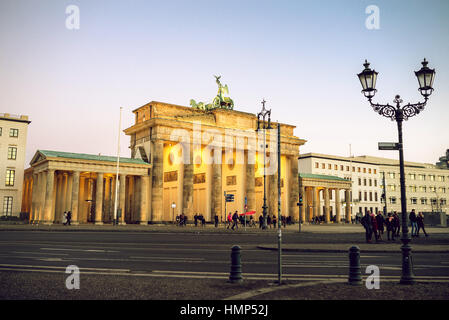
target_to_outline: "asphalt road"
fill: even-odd
[[[176,233],[152,232],[144,233],[122,232],[76,232],[38,231],[34,232],[12,231],[1,231],[0,236],[0,271],[49,272],[64,272],[68,265],[77,265],[83,274],[99,274],[177,278],[225,279],[229,276],[231,247],[238,244],[242,249],[242,269],[244,278],[250,280],[276,280],[278,272],[278,255],[276,251],[258,250],[257,245],[261,243],[277,242],[276,234],[244,233],[214,234],[202,233]],[[345,279],[348,273],[348,255],[343,253],[319,252],[285,252],[282,256],[284,278],[288,280],[306,280]],[[413,253],[414,272],[418,279],[428,281],[449,281],[449,254],[437,253]],[[377,265],[380,270],[381,280],[398,280],[401,273],[401,255],[398,244],[398,253],[361,253],[362,274],[368,265]],[[340,241],[348,241],[353,237],[361,235],[303,234],[286,233],[283,239],[284,243],[292,243],[296,241],[315,242],[335,241],[336,236]]]

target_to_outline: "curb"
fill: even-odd
[[[297,248],[282,248],[282,252],[298,252],[321,253],[348,253],[348,249],[344,250],[345,249],[319,249]],[[391,249],[387,250],[386,249],[382,250],[376,249],[361,250],[361,252],[378,253],[395,253],[400,252],[400,247],[396,250]],[[449,253],[449,250],[413,250],[412,248],[412,253]],[[278,249],[274,247],[257,246],[258,249],[265,250],[274,251],[278,251]]]

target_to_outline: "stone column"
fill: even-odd
[[[325,188],[323,191],[324,195],[325,208],[324,213],[325,217],[325,221],[326,223],[330,223],[330,209],[329,192],[329,188]]]
[[[304,205],[299,208],[297,204],[298,202],[299,187],[298,164],[298,160],[296,156],[289,156],[290,166],[290,181],[289,185],[290,189],[289,197],[290,195],[289,204],[289,216],[291,216],[294,221],[300,221],[300,215],[299,210],[301,210],[301,218],[304,214]],[[302,186],[301,190],[301,194],[304,195],[304,189]]]
[[[143,225],[147,225],[148,223],[148,192],[149,180],[149,176],[141,176],[140,179],[141,180],[140,185],[140,212],[138,220],[139,224]]]
[[[108,176],[109,177],[105,177],[104,200],[104,205],[103,212],[104,218],[103,216],[103,221],[107,223],[110,222],[110,212],[111,206],[110,208],[111,200],[111,178]]]
[[[312,202],[313,218],[317,216],[317,191],[316,187],[312,187]]]
[[[349,223],[350,223],[351,219],[350,204],[350,191],[349,189],[345,189],[345,198],[346,206],[345,210],[346,216],[346,222]]]
[[[78,171],[74,171],[73,174],[72,186],[71,203],[71,207],[72,219],[71,223],[74,224],[78,224],[79,222],[79,202],[80,172]]]
[[[224,216],[222,210],[222,200],[224,196],[223,197],[222,188],[222,169],[221,164],[217,164],[213,163],[212,166],[212,174],[213,178],[212,183],[212,208],[213,212],[223,219],[224,222],[226,218],[226,212]]]
[[[251,164],[249,159],[248,158],[251,153],[247,151],[245,151],[246,165],[246,179],[245,177],[246,184],[246,189],[245,191],[247,199],[247,211],[252,211],[256,210],[255,205],[255,164],[253,163]]]
[[[43,221],[47,224],[51,224],[54,220],[54,202],[53,193],[54,189],[55,171],[54,169],[49,169],[47,170],[46,189],[45,193],[44,212],[44,217]]]
[[[30,223],[33,223],[38,220],[38,205],[37,201],[39,192],[38,187],[38,174],[34,173],[33,174],[32,192],[31,201],[31,206]]]
[[[335,190],[335,198],[336,216],[336,223],[340,223],[341,217],[341,212],[340,193],[340,189],[338,188],[336,189]]]
[[[151,203],[153,222],[162,222],[163,206],[163,146],[163,140],[158,140],[153,142],[154,147],[152,154],[153,159],[152,182],[152,205]]]
[[[55,187],[56,191],[55,204],[55,217],[53,223],[57,223],[62,222],[63,214],[64,210],[62,209],[63,205],[62,200],[63,188],[62,190],[63,181],[63,177],[61,173],[56,174],[56,175],[55,179],[56,183]]]
[[[183,158],[184,162],[183,167],[184,167],[183,184],[182,189],[183,187],[183,213],[187,216],[189,221],[193,220],[193,174],[194,170],[193,165],[193,148],[188,148],[189,154],[184,155],[184,151],[187,149],[183,149]]]
[[[119,224],[125,224],[125,211],[126,191],[125,193],[126,187],[126,176],[125,174],[121,174],[119,180],[120,178],[119,189],[119,204],[118,208],[122,209],[121,210],[121,216],[119,220]]]
[[[95,210],[95,224],[99,225],[103,224],[102,218],[103,208],[103,180],[104,174],[102,173],[97,173],[96,193]]]

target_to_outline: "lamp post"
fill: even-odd
[[[256,133],[263,129],[264,139],[263,147],[264,171],[264,196],[263,201],[264,201],[262,209],[263,209],[263,224],[262,228],[263,230],[267,229],[267,214],[266,193],[266,137],[266,129],[272,129],[271,124],[271,109],[269,110],[265,109],[265,105],[266,101],[263,99],[262,103],[263,109],[257,115],[258,120],[257,125]],[[267,118],[267,123],[266,121]]]
[[[433,91],[433,83],[435,74],[435,70],[427,67],[428,62],[424,59],[421,70],[414,72],[419,82],[419,90],[425,101],[414,104],[409,103],[401,107],[402,100],[399,95],[395,96],[394,102],[396,106],[373,103],[372,100],[377,90],[375,89],[378,72],[369,68],[369,64],[366,59],[364,65],[365,68],[358,76],[363,88],[362,92],[368,100],[370,104],[376,112],[397,122],[399,142],[397,148],[399,152],[400,170],[401,201],[402,221],[402,236],[401,240],[403,244],[401,248],[402,252],[402,274],[400,284],[414,284],[413,268],[411,258],[411,254],[410,237],[408,232],[407,217],[405,179],[403,151],[402,126],[403,121],[418,114],[423,111],[429,97]]]

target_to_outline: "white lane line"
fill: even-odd
[[[30,265],[26,265],[6,264],[0,264],[0,267],[23,268],[27,268],[48,269],[60,269],[65,271],[66,267],[56,266],[48,266]],[[80,270],[99,271],[123,272],[130,272],[130,269],[121,269],[101,268],[96,268],[80,267]]]
[[[23,252],[17,251],[13,251],[10,253],[25,254],[43,254],[40,252]],[[68,254],[60,253],[44,253],[47,255],[64,256],[68,256]]]
[[[205,259],[203,258],[189,258],[171,257],[152,256],[131,256],[128,258],[137,259],[142,259],[149,260],[153,259],[160,260],[178,260],[182,261],[186,260],[199,261],[205,261]]]
[[[120,252],[118,251],[111,250],[97,249],[78,249],[60,248],[40,248],[40,250],[57,251],[74,251],[91,252],[95,252],[104,253],[109,252],[107,253],[116,252]]]

